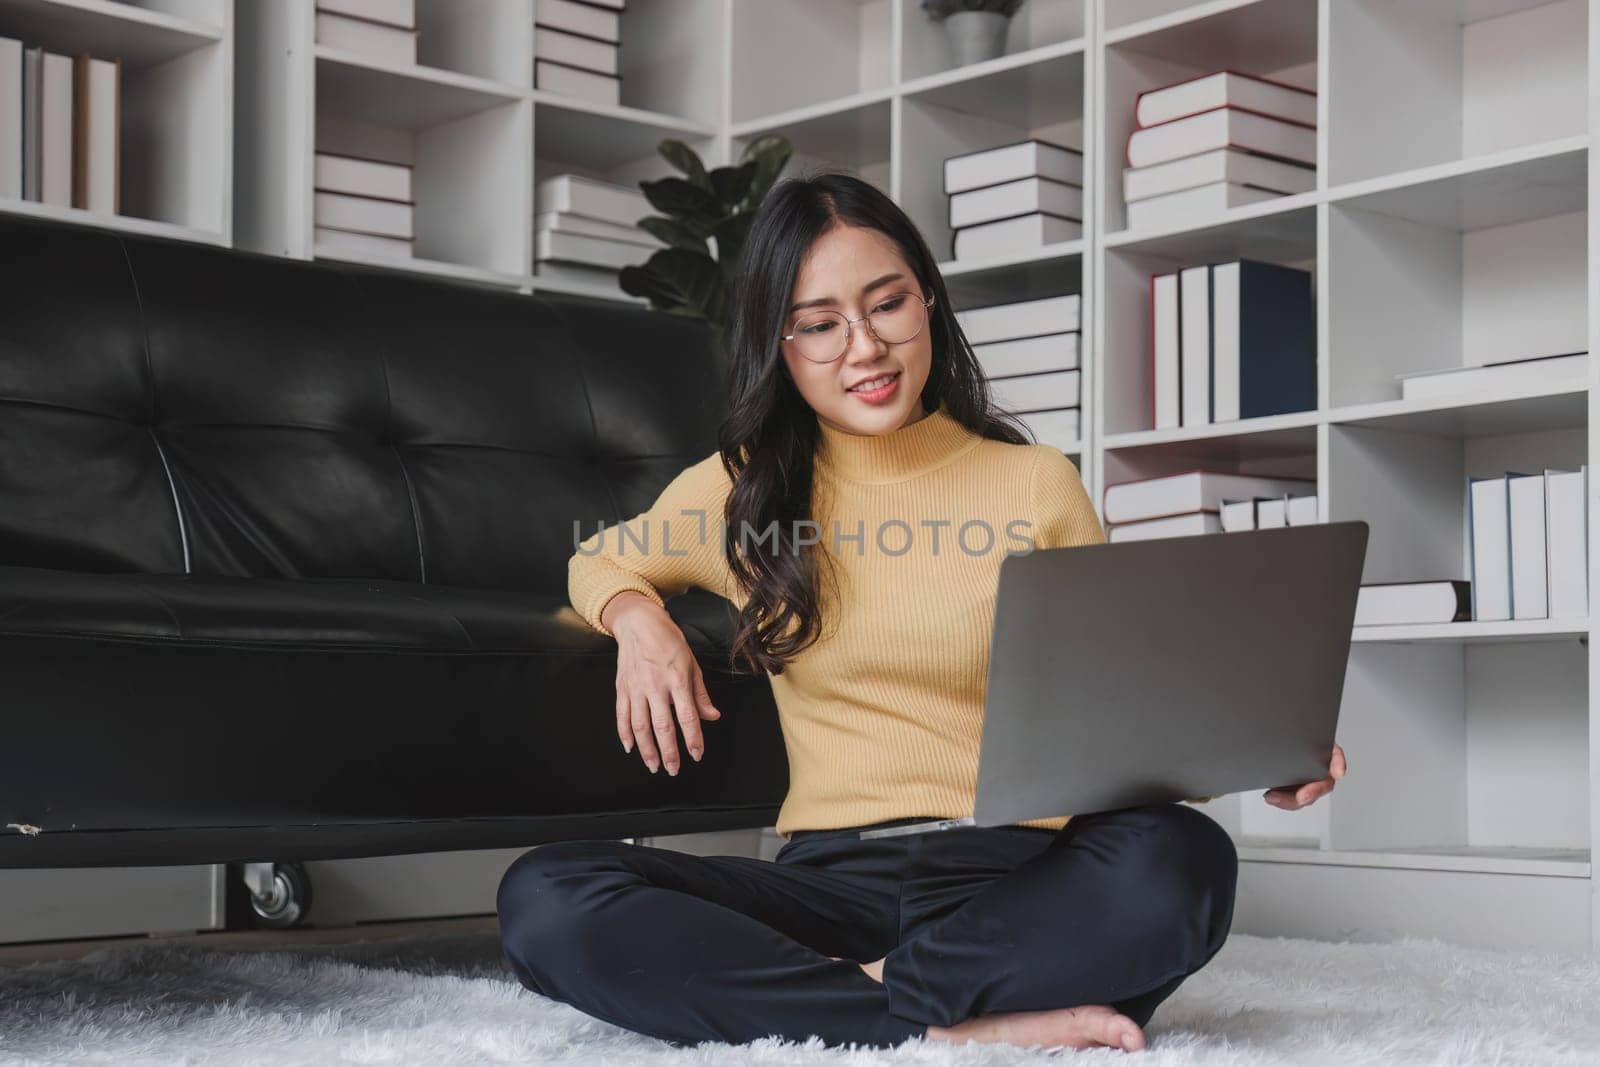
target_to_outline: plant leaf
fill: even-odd
[[[724,275],[731,279],[738,265],[744,244],[754,217],[749,211],[721,219],[713,229],[712,236],[716,239],[717,258]]]
[[[703,164],[697,153],[683,141],[676,139],[662,140],[658,146],[658,153],[678,170],[687,175],[690,183],[711,192],[712,187]]]
[[[684,220],[691,217],[702,216],[707,226],[725,213],[712,192],[701,188],[681,178],[669,177],[638,183],[650,204],[663,214]]]
[[[667,248],[654,252],[638,273],[619,272],[619,283],[626,292],[660,301],[667,306],[684,306],[704,316],[707,309],[716,309],[719,305],[725,285],[716,264],[708,255],[679,248]],[[642,291],[628,289],[629,284],[636,284]]]
[[[757,173],[757,165],[752,161],[729,167],[718,167],[711,171],[709,177],[718,199],[724,208],[723,214],[732,212],[747,199],[752,183]]]
[[[670,246],[683,248],[693,251],[708,252],[706,240],[707,234],[696,233],[698,227],[692,226],[681,220],[662,216],[649,216],[638,221],[637,226]]]
[[[775,182],[792,155],[792,148],[789,141],[783,136],[774,134],[762,137],[748,144],[742,154],[743,159],[755,161],[757,171],[743,209],[754,212]]]

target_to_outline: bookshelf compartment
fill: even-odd
[[[622,12],[619,47],[620,103],[627,107],[668,114],[711,128],[722,121],[722,90],[728,56],[722,51],[724,7],[720,0],[630,0]]]
[[[1204,16],[1109,41],[1104,49],[1101,98],[1104,157],[1098,164],[1105,191],[1102,230],[1113,235],[1128,227],[1123,187],[1129,135],[1136,129],[1135,104],[1139,93],[1222,69],[1235,70],[1316,91],[1318,75],[1317,34],[1317,3],[1313,0],[1257,0],[1253,3],[1226,7]]]
[[[1587,15],[1584,0],[1531,3],[1526,0],[1432,0],[1397,5],[1381,0],[1354,0],[1329,5],[1328,175],[1332,185],[1587,133]]]
[[[1036,259],[1027,259],[992,266],[961,264],[950,261],[940,264],[949,297],[957,309],[1070,294],[1082,294],[1083,268],[1081,242],[1072,242],[1065,245],[1050,246],[1063,251],[1047,253]]]
[[[657,152],[660,142],[669,139],[682,140],[698,153],[709,171],[719,165],[714,155],[715,137],[704,131],[666,122],[652,122],[611,115],[571,110],[565,106],[536,100],[534,120],[535,170],[539,181],[558,173],[577,172],[603,180],[633,184],[639,180],[679,174]]]
[[[526,88],[532,84],[532,66],[523,59],[531,53],[533,28],[526,0],[416,0],[416,48],[418,65],[470,75],[507,85]]]
[[[1012,57],[1035,50],[1051,48],[1083,38],[1086,32],[1086,0],[1056,0],[1050,3],[1024,3],[1008,23],[1003,56]],[[957,62],[946,25],[929,19],[918,0],[902,0],[902,80],[909,82],[927,76],[964,69]],[[983,64],[1000,62],[997,57]]]
[[[1286,429],[1183,440],[1155,444],[1119,447],[1108,439],[1104,456],[1104,486],[1204,469],[1246,475],[1317,480],[1317,431],[1314,425]]]
[[[890,194],[891,167],[889,138],[891,103],[884,100],[782,124],[752,129],[732,138],[729,158],[738,159],[747,144],[766,134],[781,134],[790,141],[793,151],[781,177],[797,176],[823,169],[845,169]]]
[[[811,0],[803,5],[782,0],[742,0],[732,5],[732,120],[734,124],[887,89],[896,81],[893,29],[894,0]]]

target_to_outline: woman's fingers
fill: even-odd
[[[643,761],[653,773],[658,770],[660,759],[654,739],[653,728],[650,719],[649,701],[643,692],[635,692],[631,698],[630,719],[634,735]]]
[[[691,758],[698,762],[704,750],[704,744],[700,729],[696,702],[692,699],[688,679],[673,679],[672,693],[676,717],[684,738],[684,746]]]
[[[1342,747],[1336,743],[1333,750],[1333,754],[1330,763],[1330,776],[1334,779],[1342,778],[1347,772],[1347,761]]]
[[[617,690],[616,711],[616,727],[625,753],[631,753],[633,744],[633,731],[628,697],[626,691],[619,686]]]
[[[710,720],[720,719],[720,710],[713,705],[704,681],[703,673],[697,661],[692,666],[695,693],[699,709],[700,716]]]
[[[670,775],[676,775],[680,761],[675,735],[670,693],[663,688],[647,692],[650,705],[650,718],[656,744],[661,756],[661,765],[665,767]]]

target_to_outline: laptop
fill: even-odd
[[[1369,532],[1367,522],[1348,522],[1048,549],[1007,557],[1000,566],[973,816],[863,830],[862,838],[1019,822],[1303,783],[1325,778],[1333,746]]]

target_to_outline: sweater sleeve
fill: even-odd
[[[1035,548],[1051,548],[1106,543],[1108,539],[1090,501],[1076,466],[1064,453],[1050,445],[1035,445],[1038,451],[1030,482],[1033,515]],[[1207,802],[1215,797],[1186,798],[1193,803]]]
[[[608,636],[614,636],[600,621],[609,600],[626,590],[638,591],[664,607],[664,600],[696,586],[728,598],[733,579],[723,554],[722,526],[725,502],[731,483],[722,466],[720,452],[715,452],[677,474],[647,510],[620,523],[608,524],[581,541],[568,563],[568,594],[572,607],[591,627]]]

